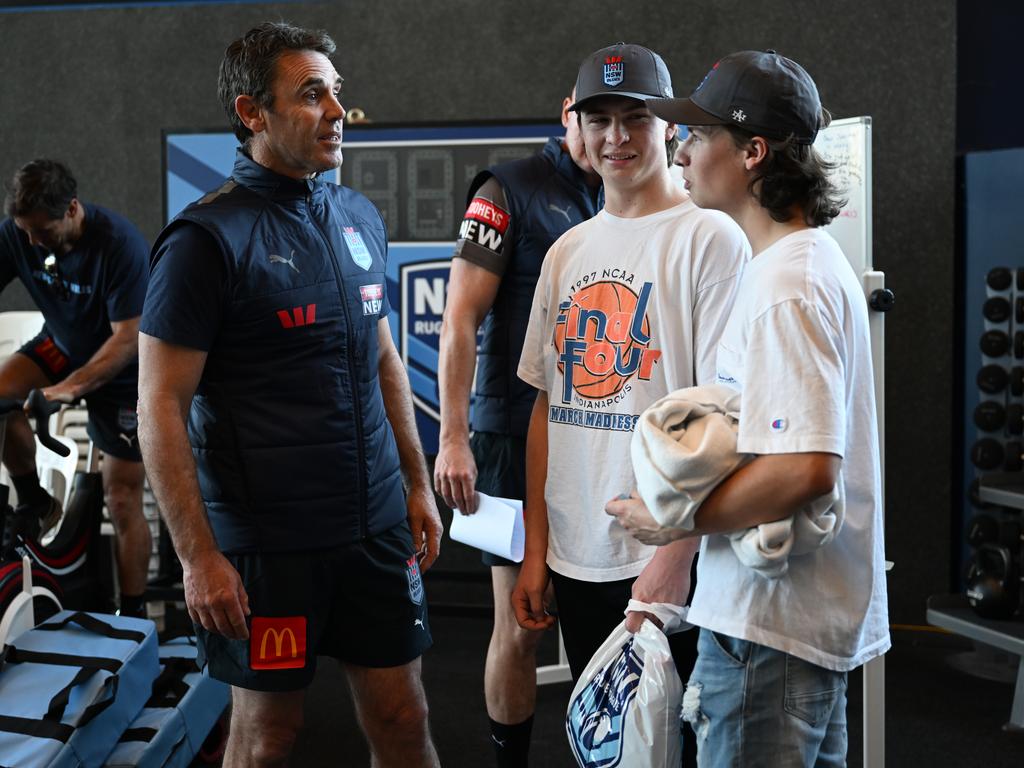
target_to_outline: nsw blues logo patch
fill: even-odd
[[[342,227],[342,234],[354,262],[364,270],[369,270],[372,265],[372,257],[362,238],[361,233],[353,227]]]
[[[643,667],[642,661],[633,648],[633,640],[629,639],[613,662],[599,672],[571,703],[565,724],[570,744],[579,765],[585,768],[612,768],[620,764],[623,754],[622,735],[625,715],[635,698]]]
[[[406,561],[406,573],[409,584],[409,593],[411,601],[417,605],[422,605],[424,597],[424,589],[421,574],[416,556],[414,555]]]
[[[623,57],[619,56],[610,56],[605,59],[603,67],[603,81],[607,86],[612,87],[616,86],[622,83],[624,75]]]

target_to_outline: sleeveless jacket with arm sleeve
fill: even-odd
[[[514,247],[491,310],[484,320],[477,362],[476,386],[471,417],[472,430],[525,437],[536,391],[517,377],[517,370],[528,324],[534,291],[545,255],[552,244],[569,228],[595,215],[603,204],[602,197],[587,185],[584,175],[563,147],[561,138],[550,138],[541,152],[531,157],[495,166],[477,176],[470,188],[470,198],[491,175],[497,179],[505,194],[513,227]]]
[[[161,234],[153,253],[173,228],[190,221],[214,236],[227,262],[231,295],[224,322],[212,346],[190,412],[188,428],[203,498],[220,548],[225,551],[298,550],[326,547],[375,535],[402,521],[406,516],[398,453],[378,381],[378,320],[387,314],[385,271],[387,237],[379,212],[363,195],[322,180],[290,180],[259,165],[239,151],[231,178],[223,187],[186,208]]]

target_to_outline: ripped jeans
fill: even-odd
[[[846,765],[847,743],[846,701],[847,673],[828,670],[774,649],[702,629],[698,641],[698,657],[683,698],[683,718],[691,723],[697,737],[699,768],[840,768]]]

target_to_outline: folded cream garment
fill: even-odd
[[[662,526],[693,530],[695,511],[717,485],[755,456],[736,452],[741,395],[724,386],[711,385],[676,390],[651,405],[640,417],[631,444],[631,454],[638,492],[655,518]],[[829,543],[838,534],[843,522],[844,502],[841,478],[830,494],[815,500],[790,518],[727,534],[735,553],[741,562],[766,577],[776,578],[786,573],[789,557],[807,554]]]

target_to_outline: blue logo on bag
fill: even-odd
[[[633,638],[625,643],[616,659],[598,672],[579,695],[572,701],[566,721],[566,729],[571,747],[579,765],[585,768],[610,768],[619,765],[623,752],[622,735],[625,715],[636,694],[644,663],[633,648]]]

